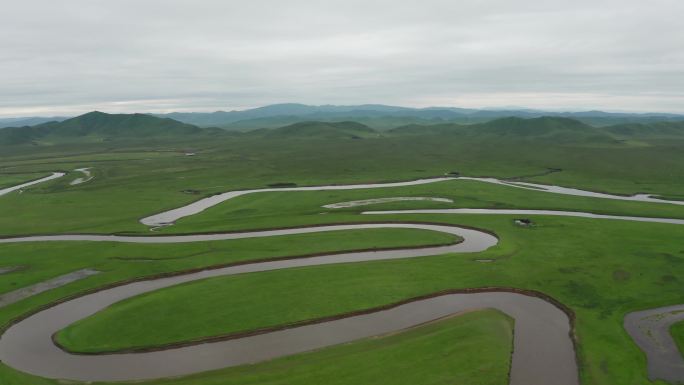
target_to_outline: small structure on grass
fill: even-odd
[[[535,223],[531,220],[527,218],[516,218],[518,219],[514,219],[514,223],[519,226],[528,227],[535,225],[533,224]]]

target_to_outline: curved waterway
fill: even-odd
[[[300,187],[272,188],[245,190],[232,191],[215,195],[202,199],[181,207],[146,217],[140,220],[141,223],[151,227],[167,226],[172,224],[179,219],[196,214],[225,201],[241,196],[255,193],[266,192],[299,191],[328,191],[343,190],[366,189],[385,188],[409,186],[426,184],[440,182],[455,179],[446,177],[440,178],[424,179],[402,182],[371,184],[339,185]]]
[[[463,241],[457,244],[451,245],[413,249],[370,252],[366,254],[377,256],[373,259],[364,255],[362,260],[390,258],[394,255],[403,254],[399,258],[414,256],[423,256],[439,254],[449,252],[477,252],[485,250],[498,242],[496,237],[485,232],[453,226],[412,223],[369,223],[367,224],[327,225],[296,228],[243,232],[179,235],[145,236],[98,235],[86,234],[54,235],[0,238],[0,243],[39,242],[78,241],[109,242],[136,243],[178,243],[216,241],[279,236],[349,230],[388,228],[417,229],[428,230],[446,233],[462,237]],[[342,255],[337,255],[333,258],[339,261]],[[367,253],[352,253],[349,255],[362,255]]]
[[[679,201],[659,199],[647,194],[639,194],[631,196],[626,196],[595,192],[563,187],[522,182],[515,182],[491,178],[461,177],[443,177],[441,178],[421,179],[412,181],[388,183],[368,184],[316,186],[304,187],[270,188],[232,191],[207,197],[181,207],[146,217],[139,221],[143,224],[153,227],[167,226],[182,218],[197,214],[209,208],[226,201],[244,195],[263,192],[290,191],[320,191],[366,189],[399,187],[419,185],[454,180],[468,180],[501,185],[512,187],[558,194],[618,200],[684,205],[684,201]]]
[[[604,193],[577,189],[552,185],[537,184],[533,183],[503,180],[492,178],[460,177],[457,179],[466,180],[472,180],[482,182],[502,185],[536,191],[567,195],[607,199],[618,200],[643,202],[656,203],[663,203],[679,205],[684,205],[684,201],[660,199],[650,194],[637,194],[629,196]]]
[[[445,203],[453,203],[453,200],[447,198],[429,197],[389,197],[385,198],[379,198],[362,200],[341,202],[321,206],[324,208],[335,209],[346,208],[363,206],[394,202],[407,201],[425,201]]]
[[[67,174],[61,172],[53,172],[52,175],[42,178],[17,185],[4,189],[0,189],[0,196],[7,194],[14,191],[20,190],[27,187],[44,182],[62,177]]]
[[[624,327],[637,344],[647,355],[649,378],[654,381],[663,380],[674,383],[681,383],[684,378],[684,359],[670,332],[670,328],[673,324],[684,320],[684,304],[681,304],[629,313],[624,320]]]
[[[443,232],[463,237],[462,243],[446,246],[388,251],[359,252],[239,265],[132,283],[92,293],[54,306],[34,314],[10,327],[0,339],[0,360],[16,369],[45,377],[89,381],[137,380],[181,375],[257,362],[402,330],[463,311],[486,308],[497,309],[516,319],[510,383],[516,385],[543,384],[574,385],[578,384],[575,357],[568,316],[559,308],[540,298],[512,292],[485,292],[441,295],[408,302],[379,311],[246,337],[150,352],[97,355],[76,355],[67,353],[53,344],[52,335],[72,323],[89,316],[121,300],[174,285],[212,277],[307,266],[436,255],[451,252],[476,252],[485,250],[497,244],[497,238],[485,232],[453,226],[391,223],[379,224],[343,225],[230,234],[143,237],[75,236],[33,240],[148,242],[180,242],[259,237],[327,231],[376,228],[411,228]],[[23,238],[2,241],[27,241]]]
[[[567,315],[555,306],[539,298],[509,292],[490,292],[466,294],[449,294],[402,304],[387,310],[236,339],[202,344],[154,352],[101,355],[72,355],[64,352],[52,343],[51,335],[72,323],[102,309],[107,305],[134,295],[190,280],[206,278],[201,277],[186,276],[141,282],[89,295],[51,308],[35,315],[10,328],[0,342],[0,356],[5,364],[21,370],[46,377],[75,379],[87,381],[110,380],[134,380],[182,375],[233,366],[254,363],[402,330],[447,316],[474,309],[491,308],[502,311],[515,319],[514,352],[511,365],[510,385],[578,385],[576,363]]]
[[[92,175],[91,168],[89,167],[87,168],[81,168],[73,170],[83,174],[83,177],[80,177],[73,180],[70,183],[71,186],[82,184],[87,182],[93,179],[95,177]]]
[[[237,233],[156,236],[74,235],[55,235],[20,237],[0,239],[0,243],[78,241],[151,243],[195,242],[263,237],[331,231],[377,228],[412,228],[444,232],[462,237],[464,242],[445,246],[395,250],[356,252],[251,263],[129,283],[82,296],[42,310],[12,325],[0,338],[0,361],[22,371],[46,377],[90,381],[138,380],[181,375],[257,362],[402,330],[447,316],[474,309],[492,308],[502,311],[515,319],[514,347],[509,383],[516,385],[578,385],[577,366],[568,316],[558,307],[540,298],[519,293],[494,290],[489,292],[445,294],[410,301],[376,311],[238,338],[147,352],[89,355],[76,355],[63,351],[52,342],[52,335],[67,326],[124,299],[179,284],[213,277],[300,267],[401,258],[420,257],[448,253],[484,251],[497,243],[496,237],[481,231],[443,225],[389,223],[378,224],[336,225]],[[273,188],[229,192],[202,199],[189,205],[144,218],[141,222],[150,226],[168,225],[181,218],[198,213],[217,204],[236,197],[256,192],[343,190],[410,186],[458,179],[472,180],[546,192],[599,198],[677,204],[684,202],[660,200],[644,194],[627,197],[566,188],[485,178],[464,178],[428,179],[406,182],[361,185]],[[615,216],[576,212],[532,210],[446,209],[442,210],[412,210],[369,212],[363,214],[456,214],[553,215],[677,224],[684,224],[684,220],[679,219]],[[625,325],[642,325],[650,314],[626,317]],[[638,334],[630,333],[649,356],[649,370],[653,359],[662,359],[649,353],[648,343],[641,344]],[[13,188],[17,189],[64,175],[57,172],[50,177]],[[655,309],[656,313],[663,315],[663,309]],[[669,319],[680,319],[678,314]]]
[[[467,214],[490,215],[537,215],[560,216],[598,219],[619,220],[671,224],[684,225],[684,219],[628,216],[610,215],[597,214],[582,212],[547,210],[506,209],[418,209],[414,210],[398,210],[376,211],[368,211],[361,213],[365,215],[416,214]]]

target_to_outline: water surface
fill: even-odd
[[[31,181],[21,184],[6,188],[0,190],[0,196],[7,194],[14,191],[20,190],[27,187],[44,182],[62,177],[67,174],[60,172],[53,172],[52,175],[46,177]]]
[[[422,179],[413,181],[375,184],[341,185],[279,188],[272,188],[232,191],[207,197],[181,207],[143,218],[139,221],[148,226],[154,227],[167,226],[182,218],[197,214],[220,203],[239,196],[255,193],[281,191],[318,191],[341,190],[386,188],[418,185],[442,182],[452,180],[469,180],[537,191],[568,195],[607,199],[684,205],[684,201],[674,201],[655,198],[647,194],[639,194],[632,196],[615,195],[557,186],[500,180],[495,178],[453,177],[444,177],[442,178]]]
[[[660,379],[673,383],[680,383],[684,381],[684,360],[680,351],[670,332],[670,327],[674,324],[684,320],[684,304],[628,313],[624,320],[624,327],[637,344],[647,356],[649,379],[654,380]]]

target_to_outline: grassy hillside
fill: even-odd
[[[543,136],[552,134],[559,131],[569,131],[581,133],[586,133],[594,131],[593,127],[573,119],[553,117],[545,117],[526,119],[515,117],[509,117],[492,121],[479,125],[479,131],[484,132],[501,135],[510,135],[527,137],[532,136]]]
[[[115,140],[123,138],[141,138],[209,135],[217,135],[223,131],[216,129],[201,128],[166,118],[159,118],[142,114],[108,114],[96,111],[60,122],[50,122],[34,126],[6,128],[0,131],[0,144],[46,144],[69,141],[102,141]]]
[[[529,119],[524,119],[512,117],[497,120],[482,124],[474,128],[478,134],[487,134],[499,137],[507,137],[513,140],[536,140],[545,142],[570,143],[580,143],[592,145],[607,144],[615,144],[616,140],[610,136],[605,134],[598,129],[579,121],[567,118],[557,117],[544,117]]]
[[[263,134],[267,137],[272,138],[291,138],[295,139],[308,138],[341,138],[360,139],[366,137],[377,136],[376,132],[371,128],[360,123],[347,121],[341,122],[313,122],[302,122],[271,130],[255,132],[252,134]]]
[[[351,115],[339,116],[335,115],[325,116],[317,116],[315,116],[315,121],[327,122],[352,121],[360,123],[379,131],[386,131],[398,127],[412,124],[429,125],[447,123],[451,121],[438,118],[425,118],[406,116],[377,116]],[[249,131],[262,128],[276,128],[309,120],[296,116],[282,116],[280,117],[271,117],[248,119],[221,125],[219,126],[229,131]],[[470,119],[464,119],[464,123],[470,123]],[[478,123],[483,120],[477,120]]]
[[[512,139],[536,139],[566,141],[582,141],[598,143],[614,143],[620,139],[684,138],[684,122],[669,122],[665,121],[650,123],[635,123],[611,125],[602,127],[596,127],[578,120],[562,117],[555,117],[546,116],[537,118],[525,119],[517,117],[508,117],[487,122],[467,125],[452,123],[445,123],[429,125],[413,124],[397,127],[387,132],[394,135],[435,135],[452,134],[467,135],[471,137],[486,136],[506,137]]]
[[[655,123],[643,124],[636,123],[628,124],[622,124],[605,127],[604,130],[607,132],[618,136],[627,137],[658,138],[668,138],[675,137],[680,138],[684,137],[684,122],[653,122]]]
[[[619,144],[617,140],[600,129],[569,118],[555,117],[544,117],[528,119],[509,117],[488,122],[468,125],[454,124],[443,124],[423,126],[419,125],[411,125],[399,127],[387,132],[392,135],[405,136],[403,135],[451,136],[455,139],[484,141],[489,143],[506,142],[516,143],[522,141],[530,142],[566,144],[610,145]]]
[[[409,117],[390,117],[380,116],[362,119],[369,124],[348,120],[333,121],[327,120],[298,121],[297,116],[257,118],[245,127],[239,125],[242,121],[236,122],[231,133],[218,128],[202,128],[167,118],[160,118],[143,114],[109,114],[98,112],[92,112],[60,122],[50,122],[28,127],[18,127],[6,128],[0,131],[0,145],[32,144],[37,145],[77,142],[104,142],[137,139],[180,139],[223,136],[229,138],[241,135],[274,139],[302,139],[306,138],[335,139],[350,138],[355,139],[385,136],[437,136],[441,135],[456,136],[461,140],[471,140],[493,142],[502,140],[519,141],[597,146],[632,145],[636,144],[643,145],[642,139],[652,140],[674,138],[684,138],[684,122],[660,122],[644,124],[634,123],[600,127],[594,127],[578,120],[555,116],[545,116],[527,119],[516,117],[511,117],[469,124],[446,122],[438,116],[428,120]],[[368,124],[382,128],[376,132]],[[391,125],[399,126],[387,131]],[[256,128],[263,123],[262,129]],[[247,131],[244,135],[238,131]],[[283,123],[278,127],[271,126]]]

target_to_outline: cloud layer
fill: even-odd
[[[684,3],[680,0],[575,0],[425,0],[418,2],[374,0],[283,1],[169,0],[24,0],[3,5],[0,21],[0,116],[73,114],[94,109],[109,111],[200,111],[250,107],[279,102],[300,102],[312,104],[345,104],[378,103],[414,106],[446,105],[466,107],[519,106],[554,109],[592,109],[684,112]]]

